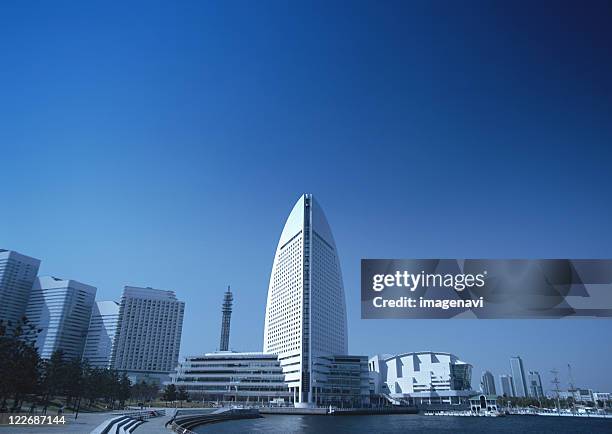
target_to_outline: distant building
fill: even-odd
[[[494,412],[498,411],[497,399],[497,395],[491,395],[479,394],[469,398],[470,410],[475,413]]]
[[[607,392],[594,392],[592,393],[594,402],[598,404],[600,406],[606,408],[606,407],[610,407],[612,403],[612,394]]]
[[[232,309],[233,297],[229,285],[226,292],[224,295],[224,299],[222,307],[222,322],[220,344],[219,351],[229,351],[229,345],[230,329]]]
[[[544,394],[540,375],[538,371],[529,371],[528,380],[529,394],[530,396],[538,399],[544,397]]]
[[[513,379],[511,375],[502,374],[501,376],[500,374],[500,382],[502,390],[502,396],[509,397],[513,397],[517,396],[515,395]]]
[[[575,401],[578,402],[585,403],[589,402],[593,402],[595,401],[594,397],[594,393],[592,389],[590,389],[578,388],[573,391]]]
[[[522,359],[518,356],[510,357],[510,366],[512,375],[512,379],[514,387],[514,392],[516,397],[528,397],[528,391],[526,379],[525,372]]]
[[[168,379],[169,373],[174,370],[178,362],[185,303],[177,299],[173,291],[126,286],[121,301],[119,311],[119,321],[111,358],[111,366],[118,371],[127,373],[133,382],[147,381],[154,382],[161,382]]]
[[[378,373],[380,380],[373,382],[380,384],[380,390],[374,391],[395,399],[403,399],[417,405],[426,404],[467,404],[468,398],[474,394],[471,387],[471,379],[472,365],[461,361],[454,354],[425,351],[426,352],[413,352],[390,356],[374,356],[369,358],[369,371]]]
[[[36,278],[40,264],[40,260],[10,250],[0,249],[0,321],[6,328],[7,333],[12,333],[16,325],[25,315],[32,288]]]
[[[72,359],[82,357],[96,292],[96,288],[76,281],[48,276],[36,278],[29,301],[25,316],[40,330],[36,340],[36,345],[42,358],[49,359],[55,350],[62,350],[65,358]]]
[[[98,301],[94,304],[87,336],[83,357],[92,367],[101,368],[109,368],[111,363],[112,348],[118,326],[119,314],[119,304],[114,301]]]
[[[484,395],[493,395],[497,396],[494,377],[490,371],[486,371],[482,373],[481,382],[481,389]]]

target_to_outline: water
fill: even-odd
[[[510,433],[514,434],[541,433],[559,434],[604,433],[612,433],[612,419],[594,419],[563,417],[513,416],[497,418],[481,417],[459,417],[412,415],[329,416],[266,415],[265,418],[230,421],[201,426],[194,429],[198,434],[217,433],[289,433],[312,434],[331,433],[335,434],[354,433],[403,433],[408,431],[416,433],[422,432],[427,434],[444,433]]]

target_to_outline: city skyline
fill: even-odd
[[[0,70],[3,97],[0,106],[0,165],[5,181],[0,212],[0,246],[42,260],[39,273],[94,285],[99,300],[120,300],[124,285],[173,289],[186,304],[180,356],[215,350],[219,342],[219,296],[229,284],[235,296],[230,348],[259,352],[272,261],[282,225],[296,198],[309,191],[319,199],[333,225],[344,282],[350,354],[394,354],[404,351],[437,351],[455,354],[473,364],[475,372],[509,373],[508,358],[519,353],[527,370],[539,370],[545,391],[550,389],[551,371],[572,365],[577,385],[612,391],[612,378],[603,374],[612,362],[607,338],[612,332],[611,320],[360,320],[360,259],[366,258],[612,258],[611,213],[612,105],[609,13],[595,3],[576,7],[518,6],[513,4],[468,6],[450,3],[438,4],[354,4],[350,14],[338,3],[303,6],[276,4],[261,14],[251,6],[178,5],[171,13],[162,5],[126,9],[120,14],[106,6],[70,7],[63,4],[40,4],[35,11],[21,4],[3,5],[0,23],[6,68]]]
[[[526,384],[528,383],[526,374],[524,373],[526,370],[523,365],[522,356],[510,356],[510,368],[505,371],[502,369],[499,374],[499,384],[501,389],[504,388],[502,377],[506,377],[510,378],[513,396],[531,396],[530,388],[533,386]],[[229,343],[229,320],[226,319],[225,312],[228,294],[230,294],[231,299],[230,304],[233,302],[233,298],[229,286],[224,294],[224,306],[223,304],[224,313],[222,322],[223,326],[221,330],[221,336],[222,345],[225,338]],[[72,284],[88,287],[90,286],[79,283],[72,280],[65,280],[50,276],[37,276],[32,289],[33,292],[41,278],[46,281],[68,282]],[[17,251],[3,249],[1,250],[7,254],[22,258],[28,263],[34,263],[39,264],[41,263],[40,259],[28,257],[29,256]],[[571,372],[568,372],[567,387],[564,389],[570,389],[574,387],[585,387],[588,389],[592,389],[595,391],[603,391],[597,387],[593,387],[589,384],[575,385]],[[529,376],[536,373],[538,380],[540,388],[541,387],[543,395],[547,395],[547,392],[552,393],[554,389],[550,388],[547,388],[540,378],[540,375],[538,371],[532,371],[530,366],[529,368]],[[172,291],[163,291],[150,288],[152,287],[142,288],[136,288],[128,286],[124,286],[124,297],[125,295],[125,291],[129,289],[140,291],[154,291],[168,293],[172,293]],[[521,376],[525,386],[525,392],[519,392],[523,387],[514,383],[522,380],[514,380],[520,376],[516,375],[513,375],[513,370],[518,369],[518,372],[522,372]],[[316,218],[321,221],[324,221],[325,228],[323,229],[331,239],[333,244],[333,238],[325,217],[323,215],[322,220]],[[309,196],[312,197],[312,195],[303,195],[294,207],[293,214],[296,208],[300,208],[298,211],[304,212],[303,204],[301,208],[298,205],[303,202],[305,196]],[[295,218],[291,219],[291,214],[285,223],[287,227],[289,221],[293,222],[289,225],[292,230],[296,229],[296,225]],[[103,300],[96,298],[94,306],[99,303],[106,303],[113,302],[115,301]],[[190,354],[203,354],[211,351],[208,347],[199,352],[193,352]],[[379,352],[377,353],[368,354],[368,356],[377,356],[383,354],[388,354],[388,352]],[[182,351],[178,357],[179,360],[186,356]],[[474,390],[478,389],[478,384],[471,384]],[[112,368],[112,362],[109,355],[108,365]],[[495,375],[493,375],[493,387],[496,387]],[[484,374],[492,374],[488,369],[482,372]],[[228,322],[227,327],[227,333],[223,330],[226,324],[226,321]],[[83,339],[83,347],[85,347],[86,339]],[[47,358],[50,354],[49,351],[45,352]],[[513,366],[513,362],[518,363],[517,367]],[[283,239],[283,235],[279,242],[279,247]],[[96,287],[92,287],[95,295]],[[39,336],[39,341],[44,341],[44,336],[42,340]],[[94,317],[94,313],[92,310],[92,318]],[[229,307],[230,314],[231,316],[231,307]],[[230,350],[234,350],[234,348],[229,348]],[[564,383],[562,380],[561,382],[562,386]],[[500,396],[502,393],[500,390]],[[509,371],[510,375],[507,374]],[[271,279],[274,275],[273,273]]]

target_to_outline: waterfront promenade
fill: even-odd
[[[64,414],[66,423],[58,425],[0,425],[0,434],[41,434],[45,433],[68,434],[88,434],[104,422],[125,413],[132,413],[133,409],[121,412],[117,411],[94,413],[80,413],[75,421],[73,413]],[[157,408],[148,410],[173,410],[168,412],[168,416],[161,416],[149,419],[143,424],[134,430],[134,433],[161,434],[169,434],[171,431],[164,426],[171,418],[174,409]]]
[[[55,433],[60,434],[82,434],[91,432],[95,428],[103,422],[113,416],[113,412],[106,412],[102,413],[81,413],[75,421],[73,413],[65,414],[66,424],[60,425],[45,425],[41,426],[29,425],[4,425],[0,426],[0,434],[15,434],[13,433],[26,434]]]

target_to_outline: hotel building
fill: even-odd
[[[87,336],[83,357],[92,367],[99,368],[110,368],[112,349],[118,325],[119,315],[119,304],[114,301],[98,301],[94,304]]]
[[[65,358],[70,359],[82,357],[96,292],[96,288],[73,280],[62,279],[49,276],[36,278],[26,312],[27,319],[37,328],[41,329],[36,338],[36,344],[41,358],[49,359],[55,350],[62,350]]]
[[[40,260],[12,251],[4,249],[0,249],[0,321],[6,328],[7,333],[12,333],[15,327],[25,314],[28,302],[34,282],[36,278],[40,264]]]
[[[177,299],[173,291],[125,286],[119,309],[119,321],[111,357],[111,366],[118,371],[126,373],[132,382],[148,381],[153,382],[162,382],[169,378],[168,374],[177,366],[181,339],[185,303]]]
[[[296,407],[322,404],[325,393],[326,383],[329,379],[323,366],[330,361],[330,356],[342,356],[348,354],[348,338],[344,290],[337,248],[329,225],[321,207],[311,194],[305,194],[300,197],[288,217],[280,237],[274,257],[268,291],[265,319],[263,349],[265,353],[277,354]]]

